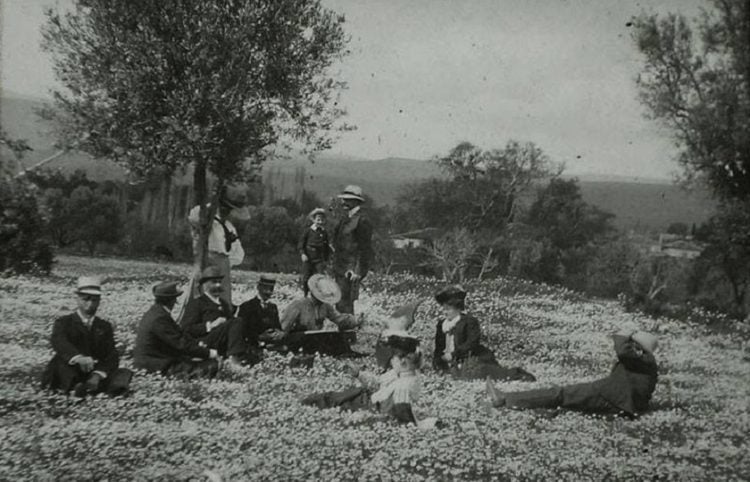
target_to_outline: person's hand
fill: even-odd
[[[451,354],[449,353],[444,353],[441,358],[445,361],[447,362],[451,362],[453,358]]]
[[[217,350],[213,349],[210,349],[209,352],[209,358],[212,359],[217,359],[219,356]]]
[[[99,373],[92,373],[87,380],[85,384],[86,390],[89,394],[98,391],[100,383],[103,379]]]
[[[269,334],[271,339],[275,341],[278,341],[284,338],[286,334],[281,330],[270,330]]]
[[[347,364],[344,368],[345,373],[350,376],[354,378],[357,378],[360,372],[359,368],[355,366]]]
[[[215,321],[210,322],[211,328],[212,329],[214,329],[220,326],[228,320],[224,317],[220,317],[214,320]]]
[[[92,357],[80,355],[74,359],[74,363],[77,364],[84,373],[90,373],[93,369],[96,361]]]
[[[305,253],[301,254],[301,258],[302,262],[307,262],[309,258],[308,257]]]

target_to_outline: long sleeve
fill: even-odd
[[[307,254],[305,248],[310,230],[309,228],[304,228],[303,232],[298,241],[297,248],[300,254]]]
[[[479,323],[474,317],[468,316],[465,318],[466,324],[461,333],[456,333],[455,346],[455,354],[456,358],[463,358],[478,351],[481,334]]]
[[[119,354],[116,349],[113,330],[111,325],[106,322],[102,322],[103,328],[103,338],[98,340],[99,346],[97,350],[102,356],[101,357],[94,366],[94,371],[99,371],[108,375],[119,367]]]
[[[288,305],[284,311],[280,319],[281,329],[288,334],[294,329],[298,322],[301,316],[302,305],[299,301],[295,301]]]
[[[372,245],[372,226],[366,218],[361,218],[356,229],[354,234],[356,237],[357,245],[359,249],[357,264],[357,273],[361,278],[365,277],[369,270],[374,256]]]
[[[57,319],[54,323],[51,338],[51,344],[54,351],[67,363],[75,356],[82,354],[70,338],[70,319],[65,317]]]
[[[206,324],[202,318],[199,299],[191,299],[188,303],[183,317],[181,321],[182,328],[186,333],[195,338],[201,338],[207,334]]]
[[[327,304],[323,304],[325,311],[325,317],[337,325],[340,330],[350,329],[356,327],[356,317],[352,314],[341,313],[332,305]]]
[[[155,321],[153,329],[153,334],[164,344],[186,355],[203,358],[208,358],[210,353],[208,348],[202,347],[194,340],[184,335],[175,322],[165,315]]]
[[[614,348],[619,361],[630,371],[645,373],[653,370],[656,365],[654,356],[644,350],[630,337],[619,335],[613,335],[614,344]]]

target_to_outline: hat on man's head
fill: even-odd
[[[408,330],[413,324],[415,320],[415,314],[418,307],[424,300],[424,297],[401,306],[393,311],[387,323],[390,330]]]
[[[337,197],[341,199],[350,199],[357,200],[361,202],[365,201],[363,192],[360,186],[354,185],[348,185]]]
[[[322,208],[318,207],[317,207],[310,212],[308,216],[311,220],[313,218],[317,215],[321,215],[326,216],[327,214],[326,210]]]
[[[168,298],[181,296],[180,295],[184,292],[177,289],[177,282],[162,282],[153,286],[152,290],[154,297],[161,297]]]
[[[247,190],[245,185],[228,185],[224,187],[221,197],[220,195],[220,204],[233,210],[232,214],[235,219],[239,221],[246,221],[250,219],[250,214],[247,205]]]
[[[101,282],[100,278],[91,276],[80,276],[77,281],[76,294],[84,294],[98,296],[102,296],[101,286]]]
[[[311,276],[307,283],[312,295],[321,302],[333,305],[341,300],[341,292],[339,286],[333,278],[322,274],[316,274]]]
[[[458,301],[464,301],[466,297],[467,293],[465,289],[460,285],[450,285],[443,288],[435,295],[435,299],[438,304],[443,304]]]
[[[223,279],[224,275],[219,267],[212,265],[205,267],[199,279],[199,283],[202,284],[209,280],[219,279]]]
[[[658,340],[656,336],[650,333],[643,331],[639,331],[634,333],[631,337],[634,341],[640,345],[644,350],[652,354],[656,348],[658,344]]]
[[[258,285],[260,285],[273,288],[274,287],[275,287],[276,280],[273,278],[263,275],[262,274],[258,282]]]

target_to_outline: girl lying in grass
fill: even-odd
[[[340,407],[346,410],[374,410],[388,415],[401,424],[417,424],[411,405],[418,400],[421,390],[421,379],[418,371],[421,364],[421,354],[418,348],[418,339],[409,336],[389,335],[384,344],[392,351],[389,361],[390,369],[379,376],[362,371],[352,366],[347,366],[347,372],[359,381],[362,385],[342,390],[313,394],[303,399],[302,404],[322,408]]]

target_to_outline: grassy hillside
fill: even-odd
[[[360,158],[322,153],[314,163],[302,158],[281,159],[270,162],[263,168],[267,195],[271,190],[273,198],[294,197],[304,188],[313,191],[323,199],[327,199],[348,184],[357,183],[379,204],[392,204],[406,184],[442,175],[433,163],[413,159],[393,158],[377,160],[364,160]],[[615,222],[620,229],[663,230],[671,223],[682,222],[689,225],[702,222],[710,215],[713,205],[705,193],[685,193],[679,188],[667,183],[643,182],[630,182],[600,176],[588,178],[584,176],[580,180],[584,199],[616,215]],[[23,160],[26,167],[31,166],[57,152],[49,127],[36,117],[35,112],[42,104],[38,99],[2,96],[2,125],[12,136],[27,139],[34,150]],[[84,168],[94,180],[125,179],[125,170],[104,159],[93,159],[82,153],[68,153],[48,164],[49,168],[58,168],[68,172]]]

